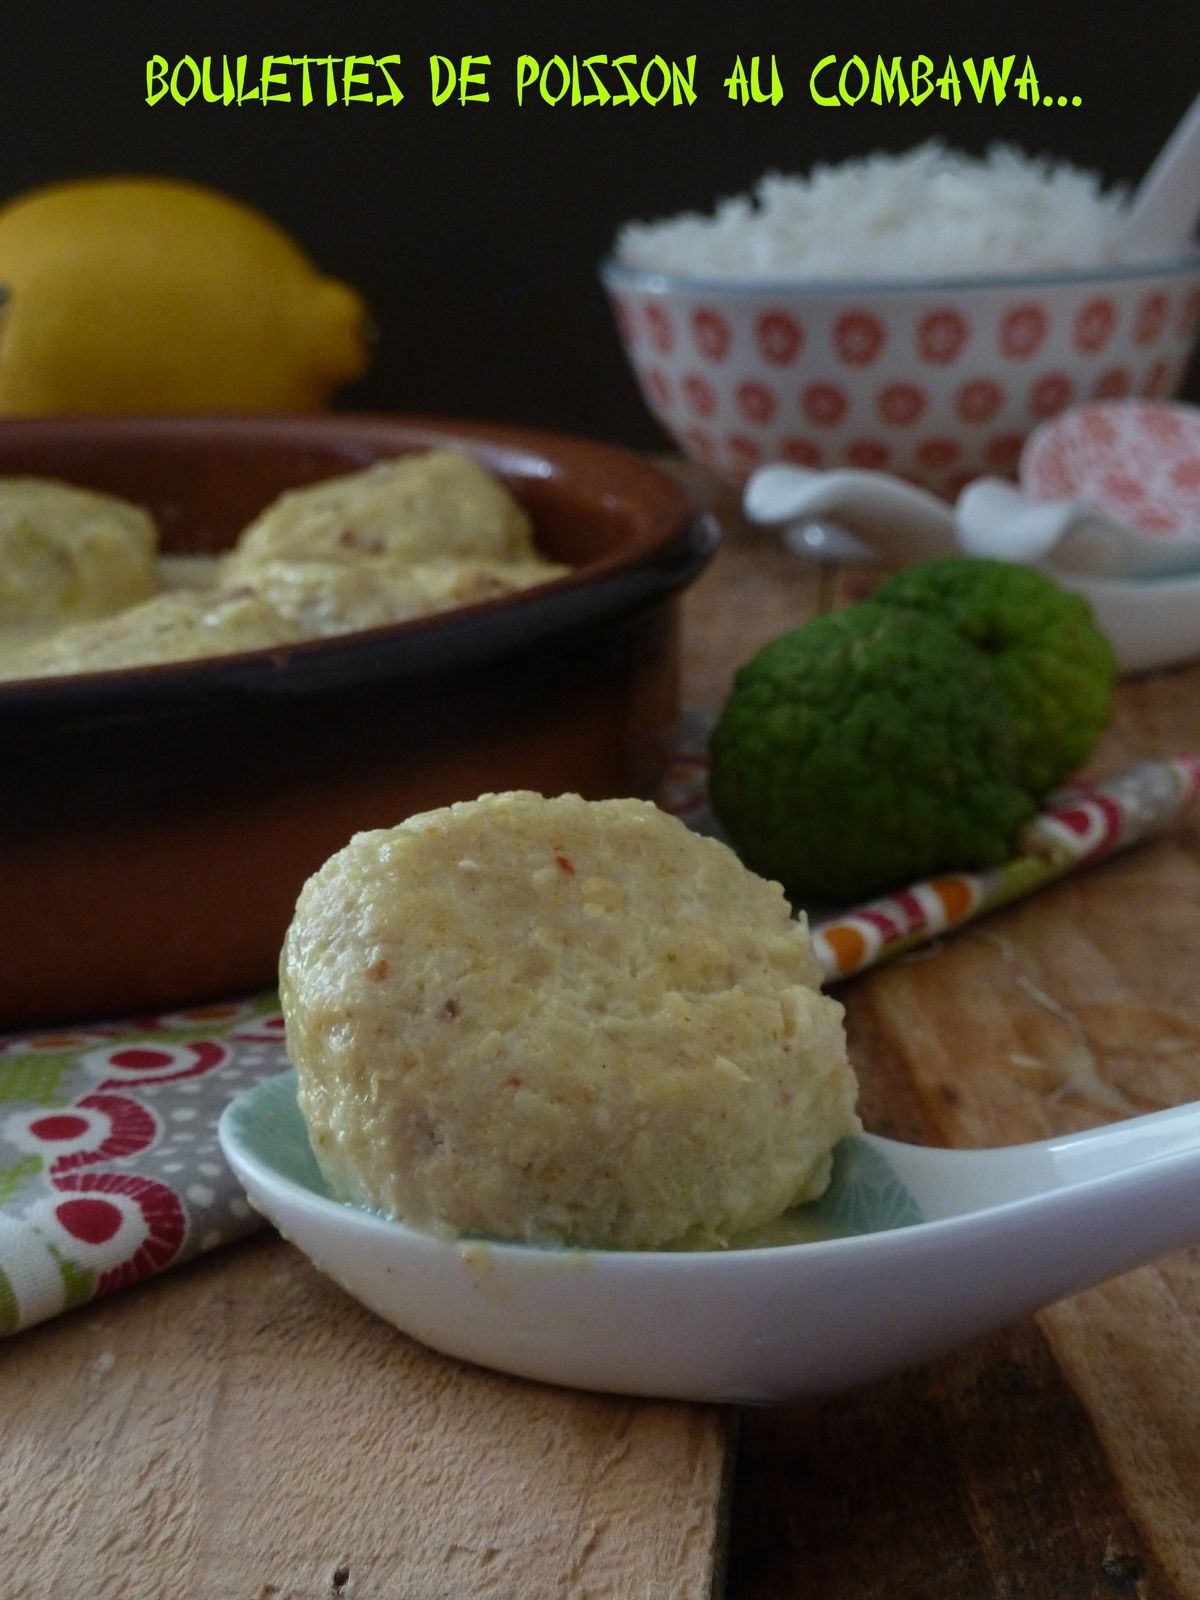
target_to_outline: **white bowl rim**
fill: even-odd
[[[760,278],[713,275],[687,275],[677,272],[629,266],[609,255],[599,265],[599,275],[606,288],[634,289],[653,294],[695,293],[742,297],[927,294],[970,291],[1017,292],[1050,287],[1120,285],[1157,278],[1200,276],[1200,247],[1185,256],[1164,261],[1115,264],[1021,274],[932,277],[828,278]]]

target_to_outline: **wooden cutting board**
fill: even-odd
[[[0,1442],[4,1471],[0,1520],[5,1592],[26,1600],[300,1600],[474,1600],[486,1597],[707,1597],[713,1588],[726,1451],[726,1419],[715,1410],[573,1394],[486,1373],[427,1352],[372,1317],[273,1236],[265,1235],[15,1338],[0,1351]]]

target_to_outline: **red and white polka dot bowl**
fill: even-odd
[[[1199,257],[1162,266],[1082,271],[1037,277],[944,282],[770,283],[686,278],[606,263],[600,272],[630,361],[651,411],[686,453],[738,484],[763,462],[785,461],[816,468],[860,467],[899,473],[950,497],[980,473],[1013,473],[1025,439],[1038,424],[1074,404],[1129,396],[1172,397],[1178,390],[1200,321]]]

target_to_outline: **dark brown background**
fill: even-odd
[[[729,4],[523,3],[420,6],[395,0],[170,0],[170,4],[18,0],[0,12],[0,198],[47,180],[93,172],[138,171],[180,174],[221,186],[263,207],[298,236],[321,266],[362,286],[382,332],[372,376],[344,396],[353,405],[503,418],[651,444],[661,441],[626,372],[594,274],[622,218],[668,214],[744,189],[768,167],[802,171],[812,162],[941,136],[974,151],[998,137],[1057,152],[1125,181],[1138,176],[1200,85],[1200,23],[1191,0],[1067,5],[1058,0],[932,6],[857,0],[834,6],[769,0]],[[390,53],[403,54],[401,107],[144,105],[144,64],[148,55]],[[929,101],[920,108],[818,109],[807,94],[811,64],[834,51],[840,56],[1031,54],[1045,89],[1083,97],[1081,109],[1033,108],[1010,96],[999,109]],[[519,52],[698,55],[699,102],[691,109],[515,108],[512,67]],[[425,58],[433,52],[491,54],[492,104],[434,109],[427,103]],[[779,55],[786,91],[781,106],[740,109],[726,99],[721,82],[737,52]]]

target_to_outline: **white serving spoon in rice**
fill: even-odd
[[[290,1072],[242,1093],[226,1109],[218,1129],[223,1151],[256,1207],[346,1291],[405,1333],[446,1354],[523,1377],[584,1389],[707,1402],[784,1402],[844,1389],[923,1361],[1052,1302],[1200,1239],[1200,1103],[1073,1135],[995,1151],[924,1149],[869,1135],[842,1142],[836,1154],[834,1179],[823,1201],[795,1213],[779,1236],[807,1240],[705,1252],[623,1252],[556,1249],[439,1237],[330,1199],[313,1160]]]
[[[1122,231],[1122,243],[1130,246],[1141,260],[1172,259],[1184,254],[1195,241],[1195,232],[1200,205],[1200,94],[1189,107],[1139,185],[1131,201]]]

